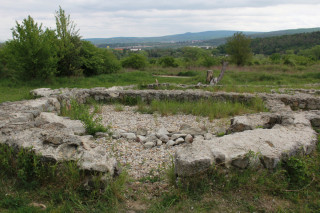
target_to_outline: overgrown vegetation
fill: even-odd
[[[281,163],[275,171],[246,169],[242,170],[237,169],[226,170],[219,165],[215,165],[206,173],[195,177],[176,179],[174,169],[174,162],[172,161],[165,173],[166,181],[171,187],[159,188],[159,197],[149,197],[151,192],[145,187],[139,192],[133,187],[135,182],[126,186],[127,177],[125,172],[115,179],[108,177],[106,181],[101,180],[99,174],[88,182],[87,173],[78,169],[75,162],[59,163],[43,161],[42,157],[34,154],[31,149],[17,151],[6,145],[0,145],[0,212],[116,212],[127,211],[128,207],[124,201],[125,196],[129,203],[136,202],[145,207],[137,211],[147,212],[219,212],[227,210],[231,212],[318,212],[320,208],[319,196],[320,192],[320,172],[319,167],[320,159],[320,142],[315,150],[311,155],[292,157]],[[163,181],[163,176],[151,176],[140,180],[143,184],[148,183],[150,187]],[[41,209],[33,204],[43,204],[47,209]],[[125,192],[124,187],[129,187]],[[136,209],[132,206],[128,209]]]
[[[95,212],[117,212],[118,203],[123,199],[124,186],[127,180],[127,176],[125,172],[115,179],[108,176],[102,178],[102,174],[92,174],[78,169],[77,162],[67,162],[63,163],[46,161],[40,156],[36,154],[30,149],[15,150],[7,145],[0,144],[0,211],[3,212]],[[41,209],[44,205],[45,209]]]
[[[252,113],[266,111],[263,102],[260,98],[255,98],[247,103],[226,101],[224,102],[220,101],[208,100],[199,100],[194,102],[186,101],[181,101],[161,100],[163,101],[153,100],[149,105],[143,102],[139,102],[137,110],[142,113],[152,113],[157,112],[163,115],[169,115],[182,113],[183,114],[191,114],[197,116],[205,116],[212,120],[214,119],[232,116],[242,114],[248,113]]]
[[[232,37],[227,40],[226,47],[226,52],[231,55],[231,61],[237,65],[239,66],[241,65],[245,65],[250,59],[252,55],[250,44],[251,40],[247,36],[242,33],[235,33]]]
[[[148,212],[219,212],[227,210],[231,212],[316,212],[320,211],[320,202],[318,198],[320,194],[320,172],[319,168],[320,158],[320,143],[318,143],[316,151],[310,155],[306,156],[302,156],[292,157],[280,164],[275,171],[246,169],[247,170],[240,170],[236,169],[227,171],[217,165],[201,176],[180,179],[176,180],[174,173],[174,164],[168,168],[168,182],[174,185],[174,189],[162,194],[160,200],[156,199]]]
[[[61,115],[64,116],[70,117],[71,119],[78,120],[82,121],[88,134],[93,135],[97,132],[109,132],[109,128],[102,125],[102,118],[96,113],[99,111],[99,107],[97,104],[93,104],[93,109],[91,113],[90,110],[90,104],[79,104],[75,99],[71,99],[70,103],[64,103],[61,109]],[[88,103],[94,103],[96,102],[92,101]]]
[[[81,41],[81,37],[75,23],[70,19],[70,15],[67,15],[61,6],[55,15],[56,21],[56,29],[54,30],[47,28],[43,29],[42,25],[35,22],[33,18],[29,16],[20,23],[17,22],[15,27],[12,30],[12,40],[7,41],[0,50],[0,77],[12,80],[10,81],[21,80],[41,79],[44,80],[51,79],[55,76],[81,76],[84,74],[88,76],[115,72],[119,71],[121,67],[120,63],[115,57],[112,52],[106,49],[99,49],[89,42]]]

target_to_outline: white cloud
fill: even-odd
[[[20,0],[14,1],[10,0],[0,0],[1,5],[0,12],[2,19],[2,23],[0,27],[0,40],[5,40],[11,38],[11,33],[10,29],[15,26],[15,20],[20,21],[30,15],[38,22],[43,23],[46,27],[55,28],[55,23],[54,14],[60,4],[70,15],[80,29],[80,33],[84,38],[95,37],[138,36],[157,36],[188,32],[196,32],[214,30],[224,30],[268,31],[295,28],[300,28],[319,27],[320,16],[318,11],[320,11],[320,4],[319,0],[307,0],[303,1],[295,0],[268,0],[231,0],[227,1],[199,0],[178,0],[174,1],[164,0],[160,1],[140,0],[120,0],[116,1],[110,0],[105,1],[99,0],[61,0],[53,1],[45,0],[41,1],[37,0]]]

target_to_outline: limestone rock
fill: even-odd
[[[146,142],[144,145],[145,148],[151,148],[155,146],[155,143],[153,142]]]
[[[185,142],[186,141],[182,138],[179,138],[175,140],[175,145],[178,145]]]
[[[180,177],[184,177],[193,176],[206,171],[213,165],[214,161],[211,151],[207,149],[204,149],[203,145],[200,143],[193,143],[192,146],[188,146],[181,149],[178,149],[175,154],[175,173]]]
[[[175,141],[171,140],[169,140],[166,144],[167,148],[168,147],[175,145]]]
[[[200,141],[204,140],[204,137],[202,135],[198,135],[194,137],[193,141]]]
[[[140,128],[137,129],[136,133],[137,135],[146,136],[148,134],[148,130],[145,128],[140,127]]]
[[[213,138],[213,135],[210,133],[206,133],[204,136],[205,141],[206,140],[209,140]]]
[[[194,127],[191,127],[191,126],[187,124],[183,124],[182,126],[181,124],[180,131],[179,129],[180,133],[193,135],[205,135],[203,134],[207,133],[207,131],[208,130]]]
[[[193,139],[192,135],[188,134],[185,138],[185,142],[190,143],[194,142],[193,141]]]
[[[109,134],[105,132],[96,132],[95,135],[95,137],[99,138],[108,137],[109,137]]]
[[[169,133],[166,128],[163,127],[161,128],[157,131],[157,136],[160,135],[168,135]]]
[[[133,133],[121,133],[121,136],[129,140],[136,140],[136,135]]]
[[[52,123],[58,123],[63,125],[75,134],[77,135],[81,135],[85,134],[85,130],[84,126],[81,121],[77,120],[70,120],[70,119],[58,116],[56,114],[47,112],[41,112],[40,116],[37,119],[37,120],[41,120],[45,122]]]
[[[136,139],[137,142],[144,143],[146,142],[147,138],[143,136],[139,135],[138,135]]]
[[[156,135],[155,134],[151,134],[146,137],[146,141],[156,142],[158,139]]]
[[[294,118],[294,124],[290,126],[275,125],[272,129],[255,129],[251,131],[246,131],[202,141],[196,141],[187,148],[183,147],[178,151],[176,153],[176,158],[181,159],[180,154],[183,153],[183,156],[197,156],[202,154],[200,153],[210,151],[213,163],[214,161],[224,163],[227,167],[234,166],[241,169],[246,168],[250,165],[250,160],[248,157],[248,153],[252,152],[258,155],[260,160],[260,164],[269,169],[273,169],[284,157],[302,152],[306,153],[314,149],[317,140],[314,130],[297,114]],[[190,168],[186,168],[187,166],[183,164],[183,169],[179,167],[179,164],[176,165],[178,171],[184,170],[193,171],[189,174],[195,174],[197,169],[193,170],[193,166],[192,161],[195,165],[198,161],[198,157],[194,157],[193,161],[188,157]],[[182,174],[185,176],[188,174],[184,173]],[[194,145],[197,148],[193,148]]]
[[[166,135],[160,135],[159,139],[163,142],[166,143],[169,141],[169,137]]]
[[[112,134],[112,138],[115,139],[119,139],[121,136],[122,135],[118,132],[113,132]]]
[[[176,140],[178,138],[184,138],[188,135],[186,134],[173,134],[170,139],[172,140]]]
[[[231,121],[231,125],[227,131],[228,134],[235,132],[241,132],[247,130],[252,130],[258,128],[271,128],[276,124],[282,123],[281,122],[281,118],[278,114],[268,113],[257,113],[259,114],[254,114],[234,117]]]
[[[161,146],[163,142],[162,141],[158,139],[156,144],[158,145],[156,146]]]

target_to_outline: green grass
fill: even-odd
[[[76,120],[80,120],[84,124],[87,134],[93,135],[98,132],[109,132],[109,128],[102,125],[102,118],[96,113],[100,110],[98,105],[93,101],[88,101],[88,103],[86,104],[79,104],[76,100],[72,99],[69,104],[67,103],[63,103],[61,109],[60,115]],[[93,103],[93,108],[94,108],[91,113],[90,111],[90,103]]]
[[[30,90],[43,87],[46,87],[54,89],[59,88],[82,88],[105,87],[131,85],[146,85],[151,83],[155,83],[157,78],[159,83],[195,84],[199,82],[205,83],[206,73],[207,68],[198,68],[191,70],[183,68],[172,68],[150,67],[143,71],[128,71],[115,74],[108,74],[90,77],[58,77],[49,81],[41,81],[35,80],[26,82],[20,81],[14,81],[7,79],[0,79],[0,103],[6,101],[14,101],[33,98],[29,94]],[[309,88],[320,89],[320,85],[311,87],[305,84],[319,83],[320,79],[320,64],[316,64],[312,66],[299,68],[282,65],[270,65],[248,66],[241,67],[231,66],[228,67],[224,77],[220,83],[221,87],[215,87],[206,89],[210,91],[245,92],[270,92],[270,90],[285,86],[296,88]],[[189,78],[170,78],[155,76],[152,74],[178,75],[178,73],[192,73],[193,77]],[[217,76],[221,68],[220,66],[209,68],[215,70],[214,76]]]
[[[192,83],[192,79],[182,79],[172,78],[154,77],[150,72],[134,71],[133,72],[129,72],[114,74],[107,74],[98,76],[88,77],[61,77],[48,81],[39,81],[37,80],[25,82],[19,81],[14,82],[7,79],[0,79],[0,102],[10,101],[14,101],[33,98],[29,94],[30,90],[43,87],[55,89],[60,88],[82,88],[105,87],[118,86],[131,85],[146,84],[155,83],[157,78],[159,83],[163,83],[167,82],[174,83]]]
[[[118,103],[117,103],[115,104],[114,105],[114,110],[118,112],[120,112],[124,110],[123,105],[122,105]]]
[[[123,195],[125,183],[127,182],[127,175],[125,171],[115,179],[109,176],[102,178],[102,174],[97,173],[93,174],[78,169],[76,162],[66,162],[64,163],[44,161],[41,157],[35,154],[29,149],[21,150],[17,152],[7,145],[0,145],[0,212],[56,212],[60,213],[69,212],[117,212],[119,202],[124,199]],[[44,210],[30,205],[32,203],[37,203],[45,205],[48,209]]]
[[[187,178],[175,180],[175,176],[169,175],[168,181],[175,187],[161,195],[160,199],[154,199],[153,203],[147,212],[246,212],[319,212],[320,208],[320,172],[319,168],[320,158],[320,135],[318,138],[319,142],[315,151],[309,155],[292,157],[280,164],[277,169],[273,171],[263,170],[254,170],[250,169],[242,170],[235,169],[227,171],[223,167],[215,166],[205,174]],[[174,166],[170,166],[168,173],[174,174]]]
[[[137,111],[144,113],[152,113],[157,112],[163,115],[172,115],[181,113],[184,114],[191,114],[197,116],[203,116],[208,117],[211,119],[227,117],[241,114],[252,113],[258,112],[267,111],[264,106],[263,101],[259,98],[255,98],[248,103],[233,102],[227,101],[226,102],[207,100],[201,100],[194,102],[185,101],[181,102],[177,101],[170,101],[166,100],[162,101],[153,100],[150,105],[142,102],[139,103]]]

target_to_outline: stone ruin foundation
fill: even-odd
[[[93,98],[97,101],[104,101],[123,100],[129,97],[134,99],[138,98],[147,102],[154,100],[173,100],[196,101],[202,99],[209,99],[219,101],[234,101],[247,102],[258,96],[262,98],[270,112],[236,116],[232,118],[229,126],[225,131],[226,135],[219,137],[205,128],[200,128],[184,125],[173,131],[169,131],[165,128],[160,128],[151,133],[142,129],[133,133],[114,129],[113,139],[129,140],[143,144],[143,148],[152,150],[156,147],[163,146],[168,147],[173,146],[177,147],[174,154],[175,172],[177,176],[184,177],[191,176],[205,171],[214,164],[223,165],[227,168],[234,167],[242,169],[250,167],[274,169],[280,161],[299,154],[309,154],[315,149],[317,141],[317,135],[312,127],[320,127],[320,96],[304,90],[294,91],[289,94],[280,94],[276,93],[270,94],[263,93],[255,94],[218,92],[214,93],[200,90],[135,90],[129,89],[125,90],[121,87],[82,89],[61,89],[53,90],[45,88],[33,90],[32,94],[38,99],[13,102],[7,102],[0,104],[0,143],[19,148],[30,148],[45,158],[56,161],[76,160],[80,168],[84,170],[102,172],[117,175],[120,171],[116,158],[110,154],[103,144],[94,142],[91,136],[86,135],[82,122],[58,116],[62,103],[74,99],[81,103],[85,103],[89,98]],[[104,136],[103,133],[97,133],[97,137]]]

